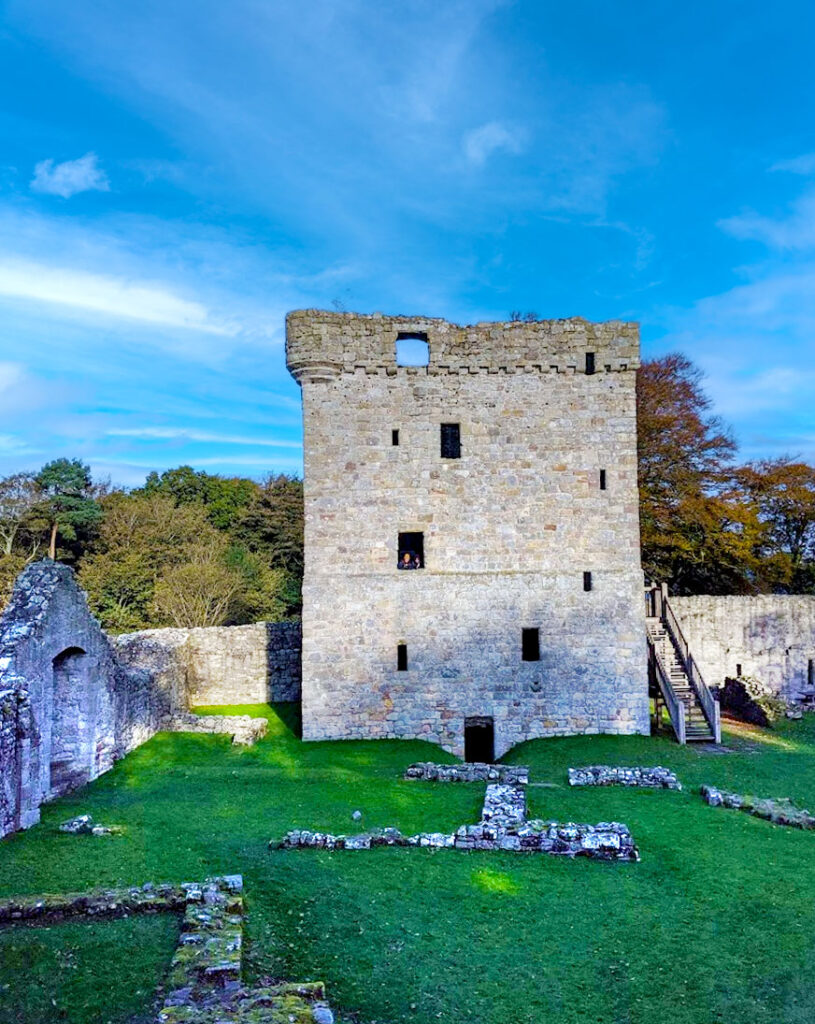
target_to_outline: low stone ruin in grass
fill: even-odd
[[[529,770],[527,766],[493,764],[478,762],[443,764],[428,762],[410,764],[404,773],[404,779],[449,782],[498,782],[516,785],[527,785],[529,780]]]
[[[334,1015],[326,1001],[323,983],[295,983],[265,980],[249,988],[241,982],[244,911],[241,875],[231,875],[178,885],[163,884],[69,895],[26,897],[0,901],[0,924],[61,920],[83,916],[97,918],[125,917],[136,913],[183,912],[181,932],[165,985],[166,996],[157,1018],[158,1024],[334,1024]]]
[[[61,823],[58,827],[60,832],[75,835],[86,835],[103,836],[120,834],[124,831],[121,826],[107,826],[94,822],[91,815],[81,815]]]
[[[189,712],[179,712],[172,716],[166,726],[167,731],[218,734],[231,735],[233,744],[240,745],[251,745],[265,736],[268,728],[268,722],[265,718],[246,715],[200,715]]]
[[[365,850],[380,846],[451,848],[462,850],[497,850],[515,852],[545,853],[573,857],[580,856],[613,861],[639,861],[639,853],[629,830],[624,824],[614,822],[591,825],[527,819],[525,790],[522,786],[492,783],[487,786],[481,819],[477,824],[460,826],[454,833],[421,833],[406,837],[396,828],[373,829],[353,836],[336,835],[305,830],[291,830],[279,841],[270,842],[270,848],[279,849],[322,848],[332,850]]]
[[[699,793],[708,805],[740,810],[779,825],[808,830],[815,829],[815,818],[808,810],[797,808],[788,798],[774,799],[760,798],[728,792],[709,786],[702,786]]]
[[[673,772],[661,766],[651,767],[620,767],[600,765],[568,769],[569,782],[571,786],[602,786],[619,785],[633,787],[658,788],[682,790],[681,784]]]

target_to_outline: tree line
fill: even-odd
[[[118,632],[165,626],[212,625],[282,619],[299,615],[303,560],[303,493],[301,480],[281,474],[261,481],[212,475],[184,466],[148,476],[143,486],[129,491],[92,480],[88,466],[65,458],[49,462],[37,473],[19,473],[0,479],[0,607],[7,597],[16,574],[31,560],[46,554],[75,566],[93,610],[107,630]],[[680,354],[644,361],[637,379],[639,493],[643,567],[650,580],[667,582],[675,594],[815,593],[815,467],[788,457],[740,464],[732,433],[711,413],[700,370]]]
[[[242,478],[228,478],[196,471],[188,466],[148,475],[144,486],[128,491],[92,481],[89,468],[78,460],[62,459],[50,462],[37,473],[18,473],[0,480],[0,606],[7,597],[17,573],[32,559],[49,555],[74,566],[94,612],[105,628],[115,633],[165,626],[201,626],[283,619],[299,615],[303,557],[303,504],[301,480],[287,475],[270,476],[261,483]]]

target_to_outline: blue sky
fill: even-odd
[[[544,316],[638,319],[646,356],[679,348],[704,369],[716,410],[733,426],[744,459],[785,454],[815,458],[815,7],[802,3],[543,3],[530,0],[307,0],[299,4],[252,0],[118,0],[14,0],[3,7],[0,39],[0,474],[37,466],[58,455],[79,456],[117,483],[136,484],[150,471],[188,462],[209,471],[256,476],[301,467],[299,392],[284,368],[283,319],[287,309],[307,306],[434,315],[460,322],[506,318],[514,308]]]

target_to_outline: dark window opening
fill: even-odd
[[[540,661],[539,631],[539,628],[522,628],[522,661]]]
[[[398,366],[427,366],[429,362],[429,350],[428,337],[425,332],[398,332],[396,346],[396,360]]]
[[[408,663],[407,644],[397,644],[397,671],[407,671],[408,667]]]
[[[815,663],[812,658],[808,660],[807,680],[809,688],[815,688]]]
[[[420,532],[406,532],[398,534],[398,569],[424,569],[424,535]]]
[[[392,429],[392,446],[399,446],[399,429]]]
[[[592,572],[583,572],[583,590],[587,592],[592,590]]]
[[[587,375],[591,375],[596,372],[595,363],[595,352],[587,352],[585,356],[585,371]]]
[[[494,763],[494,721],[492,717],[465,718],[465,762],[475,762]]]
[[[606,470],[602,468],[599,472],[599,486],[601,490],[606,490]]]
[[[737,663],[736,668],[736,678],[741,678],[742,674],[742,665],[739,663]]]
[[[457,423],[445,423],[441,425],[441,458],[456,459],[461,457],[460,425]]]

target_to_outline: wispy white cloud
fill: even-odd
[[[159,284],[138,282],[29,261],[0,258],[0,296],[72,307],[92,313],[125,318],[150,324],[220,335],[236,334],[236,328],[213,322],[210,312],[203,304],[183,298]]]
[[[803,250],[815,247],[815,191],[807,191],[792,204],[791,211],[787,216],[776,218],[761,215],[753,211],[748,211],[719,221],[719,228],[738,239],[758,241],[773,249],[782,250]]]
[[[503,150],[515,154],[519,153],[523,150],[526,140],[526,133],[524,129],[516,126],[512,126],[496,121],[492,121],[482,125],[466,134],[463,141],[463,146],[466,158],[473,165],[482,166],[495,151]]]
[[[24,375],[24,369],[22,364],[3,360],[0,364],[0,396],[17,389],[21,385]]]
[[[300,441],[284,440],[269,438],[259,438],[244,436],[227,435],[181,427],[146,427],[116,428],[107,431],[107,436],[139,438],[146,440],[175,440],[202,443],[211,443],[244,446],[254,446],[299,449],[303,446]]]
[[[0,454],[17,457],[36,453],[39,449],[34,448],[20,435],[0,433]]]
[[[98,165],[98,159],[96,153],[90,152],[75,160],[57,163],[52,159],[46,159],[36,164],[33,178],[30,184],[31,189],[37,192],[56,195],[66,198],[85,191],[109,191],[110,187],[107,175]]]
[[[806,176],[815,173],[815,153],[807,153],[791,159],[779,161],[771,165],[770,170],[774,171],[787,172]]]

